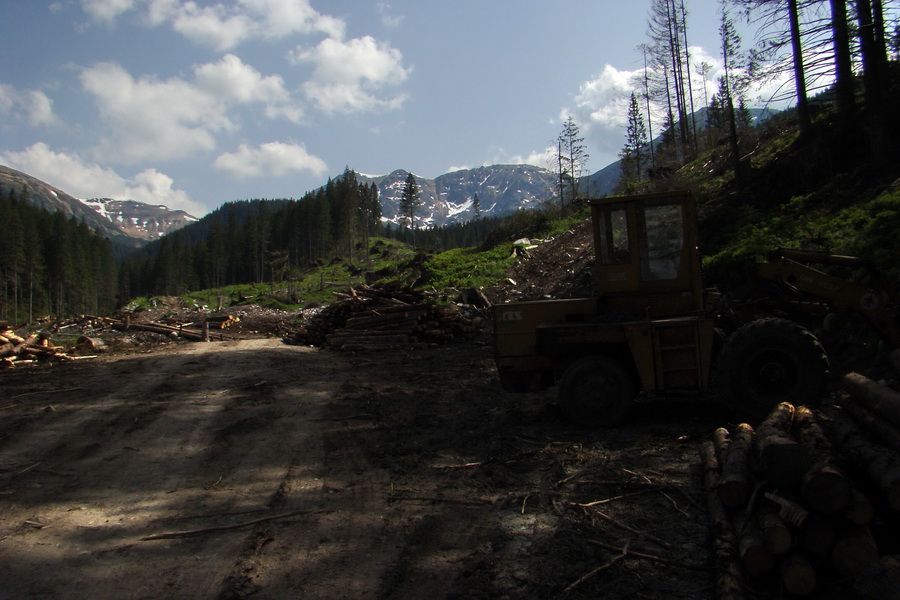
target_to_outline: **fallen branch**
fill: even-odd
[[[231,525],[220,526],[186,531],[157,534],[143,537],[140,541],[146,541],[187,537],[222,531],[237,529],[261,523],[307,514],[329,512],[320,510],[299,510]]]
[[[651,492],[659,491],[665,488],[661,486],[654,487],[630,493],[620,495],[600,500],[584,503],[571,503],[574,505],[584,508],[588,508],[603,504],[612,502],[631,497]]]
[[[673,548],[671,544],[651,534],[645,533],[617,520],[610,516],[595,508],[594,513],[604,519],[620,528],[653,542],[665,548],[669,549]]]
[[[628,543],[626,543],[624,547],[620,549],[621,553],[597,568],[586,574],[570,585],[564,590],[564,593],[568,592],[572,590],[594,576],[598,573],[610,567],[617,562],[626,558],[628,551]]]
[[[633,557],[658,562],[665,564],[681,564],[669,559],[650,554],[632,550],[626,549],[625,553],[626,557]],[[620,551],[623,549],[610,544],[596,540],[588,539],[587,541],[592,544],[611,550]],[[706,569],[706,566],[696,567]]]
[[[313,418],[308,420],[312,422],[323,421],[344,421],[362,419],[370,419],[375,418],[374,415],[368,414],[359,414],[343,417],[331,417]]]

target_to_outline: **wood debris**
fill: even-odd
[[[895,448],[900,407],[900,394],[854,373],[844,379],[845,392],[838,405],[814,409],[782,403],[755,430],[745,423],[731,430],[719,428],[701,450],[710,502],[710,526],[721,573],[732,574],[727,582],[719,581],[721,597],[736,597],[731,559],[752,587],[774,585],[793,595],[806,596],[822,590],[839,578],[857,587],[871,583],[871,577],[893,578],[881,584],[900,589],[900,571],[884,567],[900,553],[896,525],[900,516],[900,453]],[[746,449],[752,439],[752,453]]]
[[[391,349],[419,349],[462,340],[471,340],[482,329],[482,318],[466,316],[457,305],[437,305],[437,295],[422,290],[395,284],[379,287],[362,286],[349,288],[347,292],[335,292],[339,299],[325,308],[308,320],[304,327],[284,339],[287,344],[325,346],[348,351],[357,351]]]
[[[31,334],[24,338],[17,334],[14,330],[10,329],[6,321],[0,321],[0,368],[42,360],[54,359],[63,360],[69,360],[74,359],[58,348],[53,345],[48,334],[42,332]]]

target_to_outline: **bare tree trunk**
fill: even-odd
[[[855,102],[853,84],[852,60],[849,39],[846,0],[831,0],[832,26],[835,62],[835,71],[836,77],[835,88],[837,99],[837,107],[839,116],[846,122],[855,110]]]
[[[803,62],[801,38],[797,0],[788,0],[788,5],[793,58],[795,84],[797,96],[797,109],[800,133],[805,133],[809,129],[811,121],[806,90],[805,76]]]

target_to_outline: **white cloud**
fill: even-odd
[[[76,197],[84,198],[107,197],[120,200],[131,199],[151,204],[161,204],[173,209],[182,209],[195,216],[201,216],[207,212],[205,208],[191,199],[187,193],[172,187],[173,181],[170,177],[151,168],[143,170],[132,179],[126,179],[109,168],[85,161],[77,155],[52,151],[45,143],[37,142],[21,152],[8,152],[0,154],[0,160],[11,167],[38,178]]]
[[[241,103],[258,102],[276,105],[290,104],[290,94],[284,86],[284,79],[278,75],[263,76],[252,67],[242,62],[240,58],[232,54],[227,54],[217,63],[210,63],[194,67],[195,79],[198,88],[212,95],[228,100]]]
[[[33,126],[48,126],[59,125],[61,121],[53,111],[52,100],[41,90],[27,90],[21,91],[10,85],[0,83],[0,116],[5,121],[14,121],[23,120]]]
[[[225,104],[213,95],[178,78],[162,81],[147,76],[136,80],[121,66],[111,63],[102,63],[82,71],[81,78],[83,87],[96,98],[103,118],[111,130],[110,136],[102,139],[99,150],[100,156],[110,160],[135,161],[148,158],[169,159],[181,158],[199,151],[211,151],[215,146],[214,132],[235,128],[225,112]]]
[[[314,67],[311,78],[302,86],[306,94],[325,113],[343,112],[360,112],[378,109],[392,110],[400,107],[407,98],[402,94],[383,97],[377,94],[386,87],[403,83],[407,78],[411,70],[402,66],[402,54],[397,50],[368,36],[347,41],[330,38],[324,40],[312,49],[297,48],[290,57],[295,63],[311,63]]]
[[[587,142],[589,155],[592,148],[598,148],[605,154],[616,154],[624,142],[624,130],[627,120],[627,107],[631,92],[635,90],[634,85],[636,72],[620,71],[607,64],[596,78],[581,84],[572,109],[563,109],[560,114],[560,121],[564,121],[570,114]]]
[[[213,165],[216,170],[236,179],[240,179],[264,176],[280,176],[293,172],[305,171],[317,176],[321,176],[327,172],[327,166],[323,160],[308,153],[304,146],[279,142],[272,142],[262,144],[254,149],[242,143],[236,153],[225,153],[216,158]]]
[[[381,18],[382,25],[388,28],[396,28],[400,26],[404,18],[403,16],[391,15],[391,6],[386,3],[377,3],[376,8]]]
[[[229,50],[248,40],[257,39],[278,39],[299,33],[303,34],[320,33],[342,39],[346,25],[341,19],[318,13],[310,4],[309,0],[235,0],[201,4],[195,1],[171,0],[82,0],[82,9],[96,20],[111,22],[126,12],[135,9],[143,9],[142,16],[149,25],[158,26],[168,23],[174,30],[196,43],[221,51]]]
[[[84,11],[90,15],[93,19],[110,22],[114,20],[122,14],[134,8],[137,0],[82,0],[82,6]]]
[[[490,160],[486,161],[482,166],[488,166],[494,164],[522,164],[535,166],[547,169],[556,169],[557,149],[556,145],[551,145],[544,149],[532,151],[528,155],[515,154],[511,155],[502,149],[499,149]]]
[[[302,120],[304,112],[292,99],[279,75],[265,76],[230,53],[217,62],[194,66],[194,81],[175,78],[160,80],[146,75],[136,79],[121,66],[113,63],[101,63],[84,70],[81,75],[82,86],[95,98],[108,131],[102,136],[97,152],[99,158],[122,162],[134,162],[144,159],[175,159],[215,150],[217,134],[239,129],[234,107],[254,103],[264,105],[264,114],[271,119],[286,119],[298,124]]]

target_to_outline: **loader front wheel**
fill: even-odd
[[[829,371],[827,355],[819,341],[809,330],[789,320],[774,318],[768,318],[751,322],[738,329],[727,341],[719,358],[717,371],[726,399],[738,416],[750,420],[762,421],[779,402],[789,402],[800,405],[819,402],[826,393]]]
[[[571,364],[563,373],[559,386],[559,404],[564,417],[573,424],[585,427],[613,427],[622,423],[633,403],[638,391],[636,377],[625,365],[614,359],[602,356],[583,357]]]

